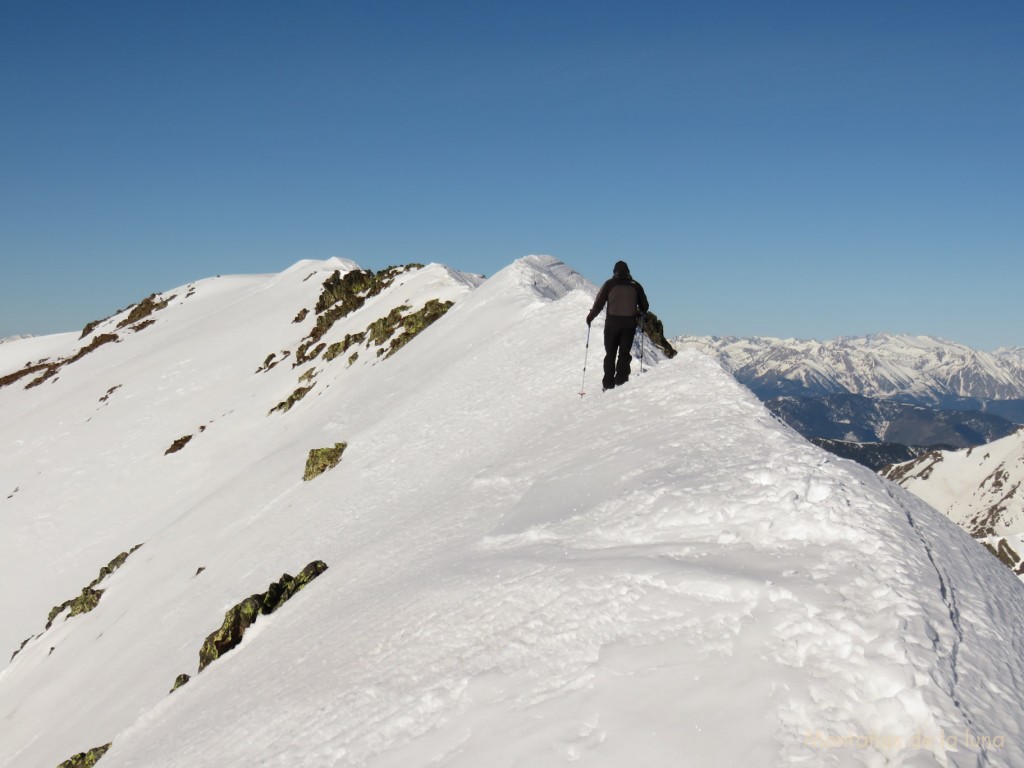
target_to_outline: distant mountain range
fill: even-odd
[[[981,447],[955,451],[934,451],[908,462],[888,467],[880,474],[912,492],[959,524],[1020,576],[1024,576],[1024,427],[1011,435]]]
[[[907,460],[930,450],[976,446],[1009,435],[1024,421],[1024,347],[1008,347],[989,353],[933,337],[885,334],[843,338],[823,342],[788,339],[682,336],[671,341],[678,348],[695,348],[714,356],[778,416],[803,435],[834,452],[877,469],[894,460]]]

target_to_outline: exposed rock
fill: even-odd
[[[174,299],[174,295],[162,300],[157,299],[155,292],[134,306],[128,316],[120,321],[116,327],[120,329],[138,322],[148,317],[155,312],[167,307],[170,301]]]
[[[44,366],[45,372],[44,374],[26,385],[25,389],[29,389],[39,385],[53,377],[66,365],[72,364],[104,344],[121,341],[117,334],[101,334],[95,338],[87,345],[79,349],[75,355],[69,358],[65,358],[53,363],[49,363]]]
[[[356,344],[362,343],[366,337],[366,331],[355,334],[347,334],[342,341],[330,345],[324,355],[324,360],[330,361],[346,352],[351,347]]]
[[[79,596],[52,608],[48,616],[48,620],[45,628],[49,629],[56,617],[65,610],[70,608],[68,618],[92,611],[98,604],[103,593],[103,590],[97,590],[90,587],[85,587]]]
[[[410,264],[405,266],[389,267],[377,273],[366,270],[352,270],[342,275],[338,269],[323,283],[323,289],[315,307],[318,316],[316,324],[306,338],[311,342],[316,342],[338,321],[363,306],[367,299],[379,294],[390,286],[398,276],[408,271],[422,268],[421,264]]]
[[[295,317],[292,322],[295,323],[299,323],[303,321],[307,316],[309,311],[307,308],[303,308],[303,309],[299,311]]]
[[[309,564],[295,578],[285,572],[278,582],[272,583],[265,593],[251,595],[227,611],[222,626],[207,637],[200,651],[199,672],[203,670],[211,663],[239,644],[247,628],[255,622],[259,615],[268,615],[274,612],[311,581],[327,570],[327,565],[322,561],[317,560]]]
[[[348,443],[340,442],[331,447],[311,449],[308,456],[303,477],[303,481],[309,481],[335,466],[340,462],[343,453]]]
[[[100,583],[124,564],[128,557],[143,545],[139,544],[128,551],[121,553],[100,569],[99,574],[89,585],[83,588],[81,594],[51,609],[49,613],[45,629],[49,630],[55,619],[66,610],[70,608],[68,618],[91,611],[97,606],[104,591],[94,588]]]
[[[186,435],[175,440],[170,447],[166,450],[164,455],[175,453],[179,451],[193,439],[193,435]]]
[[[310,348],[315,343],[312,341],[307,341],[299,346],[296,352],[296,357],[292,365],[293,368],[315,359],[319,356],[326,346],[326,342],[321,342],[316,344],[310,352]]]
[[[27,364],[21,369],[5,376],[0,377],[0,388],[11,384],[28,375],[41,371],[47,370],[51,364],[41,363],[33,365]]]
[[[271,353],[266,357],[262,366],[254,372],[259,373],[269,371],[291,354],[289,350],[283,350],[281,354],[281,358],[277,360],[277,353]]]
[[[429,299],[420,310],[404,317],[401,322],[403,332],[396,338],[392,339],[385,357],[390,357],[414,338],[446,313],[453,305],[452,301],[441,302],[437,299]]]
[[[13,652],[11,658],[12,662],[13,660],[35,636],[31,636],[23,641],[17,650]]]
[[[116,390],[120,389],[122,385],[117,385],[107,390],[106,394],[99,399],[99,402],[104,403],[108,401],[110,397]]]
[[[1024,560],[1010,545],[1005,538],[999,538],[994,545],[988,541],[983,542],[984,546],[996,557],[1019,576],[1024,574]]]
[[[191,678],[188,674],[182,673],[176,678],[170,693],[172,693],[181,687],[189,682]]]
[[[392,337],[403,321],[403,311],[410,309],[406,304],[391,310],[389,314],[374,321],[367,327],[366,332],[368,336],[368,344],[373,344],[381,347]],[[383,354],[384,350],[378,351],[378,355]]]
[[[300,387],[293,392],[289,397],[268,411],[268,415],[279,411],[283,413],[288,411],[292,408],[294,404],[302,399],[315,387],[315,383],[307,387]]]
[[[100,747],[94,748],[84,753],[80,753],[72,757],[60,764],[57,768],[92,768],[106,753],[112,745],[112,743],[108,743]]]

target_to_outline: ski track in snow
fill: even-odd
[[[975,766],[1024,765],[1020,731],[1023,600],[1016,580],[997,563],[975,562],[974,542],[910,495],[800,440],[709,358],[689,351],[635,375],[625,387],[600,394],[600,320],[594,326],[585,397],[577,394],[592,285],[552,260],[530,256],[480,286],[392,360],[336,380],[318,379],[321,398],[269,422],[263,404],[226,416],[243,437],[274,434],[272,449],[246,448],[243,461],[152,528],[144,547],[113,578],[98,610],[60,626],[48,641],[90,660],[65,683],[73,691],[93,690],[99,712],[71,716],[68,704],[35,688],[62,680],[37,671],[48,661],[32,646],[0,675],[0,716],[25,729],[25,713],[53,709],[92,746],[114,739],[102,766],[599,766]],[[276,615],[259,619],[240,646],[170,697],[165,694],[178,671],[194,672],[197,648],[231,603],[317,557],[331,568]],[[297,482],[305,449],[337,440],[350,443],[341,466],[310,483]],[[172,391],[197,379],[201,367],[165,372]],[[1005,739],[1000,750],[970,746],[965,735]],[[260,314],[254,291],[234,303],[249,316]],[[198,447],[183,450],[180,461],[215,461]],[[44,752],[34,737],[18,749]]]

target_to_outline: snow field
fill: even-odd
[[[99,608],[52,629],[0,673],[0,765],[52,765],[76,752],[114,740],[102,766],[389,766],[724,765],[923,766],[1024,764],[1020,726],[1024,600],[1011,573],[976,556],[976,544],[923,504],[866,471],[816,449],[782,426],[712,360],[692,351],[658,363],[623,388],[600,394],[600,320],[592,332],[586,397],[578,396],[591,286],[555,260],[528,256],[472,290],[473,281],[430,266],[331,330],[330,341],[361,328],[394,305],[449,291],[457,305],[391,360],[354,366],[318,364],[317,388],[285,415],[265,412],[290,392],[301,369],[252,374],[268,352],[293,347],[308,325],[290,325],[297,308],[311,305],[329,265],[306,283],[303,267],[239,288],[230,312],[212,300],[180,339],[169,317],[158,345],[119,359],[126,390],[86,424],[81,417],[96,398],[35,399],[31,427],[42,436],[55,420],[69,424],[65,438],[6,455],[20,476],[39,461],[52,497],[33,482],[6,507],[22,546],[3,550],[4,575],[32,565],[41,550],[70,553],[15,605],[17,641],[40,629],[47,607],[73,594],[126,542],[146,544],[111,579]],[[199,645],[234,602],[319,557],[330,569],[275,615],[259,619],[240,646],[168,697],[176,673],[194,673]],[[340,466],[307,484],[299,480],[307,450],[341,440],[350,444]],[[70,382],[105,392],[111,368],[68,368]],[[161,454],[185,423],[211,425],[178,455]],[[1003,741],[983,752],[964,735]],[[97,449],[96,422],[106,425],[106,455]],[[42,526],[42,509],[59,518]]]

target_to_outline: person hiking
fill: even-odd
[[[649,306],[643,287],[631,277],[628,265],[623,261],[617,261],[613,269],[613,277],[606,281],[598,293],[593,306],[586,319],[588,327],[607,304],[607,310],[604,334],[605,349],[603,386],[605,390],[627,383],[630,374],[631,350],[637,326],[638,317],[647,313]]]

